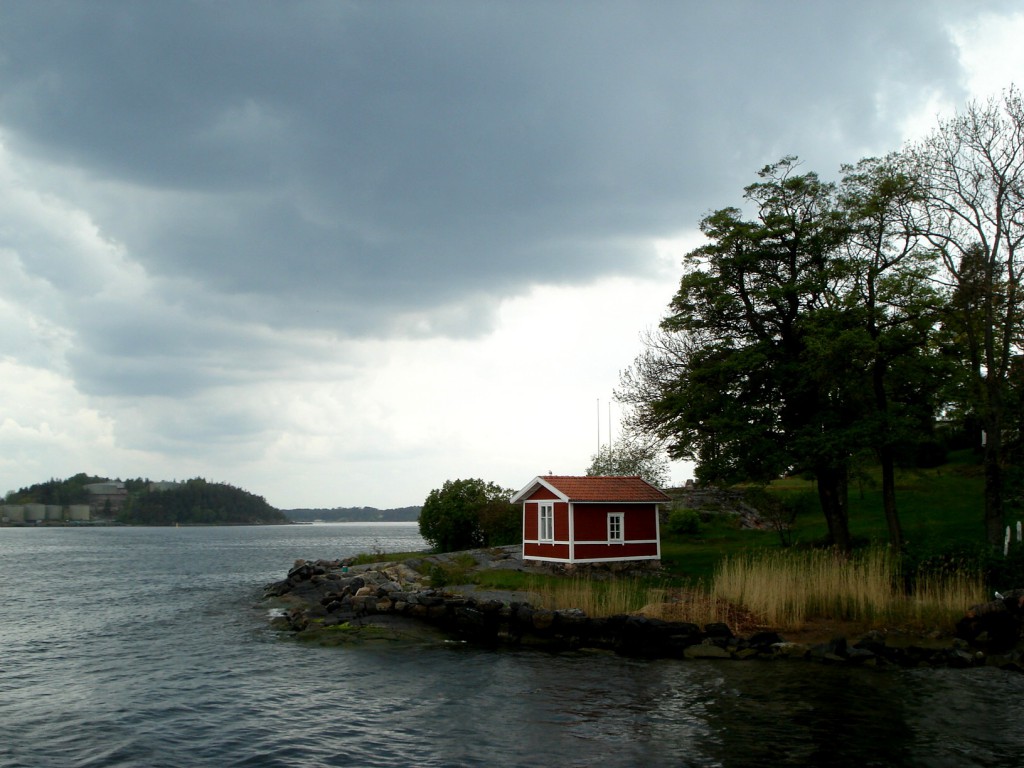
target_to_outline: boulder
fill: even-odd
[[[551,628],[555,619],[555,615],[553,611],[545,610],[536,610],[532,613],[531,622],[534,629],[540,631],[545,631]]]
[[[727,624],[720,622],[716,622],[705,625],[704,630],[705,635],[710,638],[723,639],[727,640],[733,638],[734,634]]]
[[[687,647],[684,652],[684,657],[688,659],[714,659],[731,658],[731,654],[725,649],[713,643],[702,643]]]
[[[748,645],[755,647],[770,647],[773,643],[783,642],[783,638],[776,632],[772,631],[761,631],[755,633],[748,638]]]
[[[1021,637],[1022,622],[1024,622],[1024,590],[1015,589],[987,603],[971,606],[956,627],[956,636],[976,646],[980,646],[997,653],[1010,650],[1017,644]]]

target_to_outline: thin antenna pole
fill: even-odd
[[[611,412],[612,410],[611,403],[609,400],[608,405],[608,428],[609,450],[611,451],[612,446],[613,442],[612,433],[612,417]]]

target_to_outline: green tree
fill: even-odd
[[[269,505],[264,498],[225,483],[212,483],[200,478],[193,478],[167,490],[141,490],[131,495],[118,516],[123,523],[148,525],[284,523],[288,521],[283,513]]]
[[[668,443],[670,456],[695,460],[698,479],[710,482],[771,479],[794,468],[813,472],[832,544],[846,551],[850,546],[847,506],[847,490],[850,456],[865,443],[856,421],[864,388],[858,361],[864,356],[862,338],[850,332],[847,314],[834,305],[833,285],[845,277],[840,249],[848,234],[848,220],[837,211],[834,186],[823,182],[814,173],[798,174],[796,159],[789,157],[760,171],[760,181],[746,188],[744,197],[757,210],[754,218],[746,221],[738,208],[725,208],[707,215],[700,226],[710,242],[686,256],[687,269],[660,329],[673,340],[661,344],[671,352],[667,364],[649,358],[640,364],[656,377],[653,384],[644,383],[632,398],[645,412],[637,419]]]
[[[709,243],[686,256],[684,276],[658,333],[647,336],[644,351],[623,375],[617,397],[632,408],[627,420],[631,428],[667,441],[670,456],[695,460],[698,479],[706,482],[769,481],[784,472],[812,473],[832,544],[849,550],[848,486],[851,473],[867,453],[874,452],[882,466],[884,511],[893,547],[903,546],[895,495],[895,465],[900,451],[930,440],[946,377],[935,332],[943,300],[932,284],[933,262],[911,217],[924,196],[915,167],[898,154],[845,167],[841,186],[822,182],[815,173],[797,173],[798,161],[790,156],[761,170],[759,182],[746,188],[744,197],[756,213],[748,220],[737,207],[713,211],[700,223]]]
[[[512,491],[479,479],[447,480],[441,488],[432,490],[423,505],[419,519],[420,534],[436,550],[446,552],[495,545],[512,535],[510,519],[513,515],[518,521],[518,511],[509,501]]]
[[[89,476],[85,473],[79,473],[64,480],[53,478],[48,481],[30,486],[8,494],[8,500],[12,503],[38,503],[68,505],[88,502],[89,494],[85,489],[85,485],[96,482],[106,482],[109,478]]]
[[[1001,546],[1004,524],[1003,435],[1008,424],[1012,368],[1020,353],[1024,299],[1021,290],[1024,265],[1024,103],[1019,90],[1012,86],[1001,98],[972,104],[951,119],[941,120],[931,135],[906,151],[921,180],[925,196],[915,211],[915,226],[940,259],[952,296],[947,324],[964,343],[969,409],[976,414],[984,433],[985,508],[984,519],[987,541],[994,547]]]
[[[659,446],[652,442],[632,437],[626,437],[614,444],[601,446],[598,452],[591,456],[591,462],[586,471],[587,476],[639,476],[656,487],[663,488],[669,483],[670,474],[668,462]]]
[[[521,507],[508,501],[514,492],[506,489],[500,489],[502,493],[488,501],[480,511],[478,516],[480,528],[483,535],[484,546],[500,546],[518,544],[522,544],[522,532],[523,524]]]
[[[836,303],[851,317],[851,333],[858,327],[864,338],[864,361],[867,367],[870,396],[866,398],[864,415],[873,449],[881,466],[883,509],[888,527],[890,544],[898,551],[903,547],[903,534],[896,505],[895,472],[898,450],[902,444],[919,442],[923,432],[929,432],[938,408],[938,395],[943,379],[933,333],[941,301],[930,280],[934,270],[932,260],[920,247],[920,240],[912,225],[912,207],[924,197],[920,185],[903,157],[894,154],[883,158],[868,158],[845,168],[838,201],[849,227],[844,246],[845,278],[835,285]]]

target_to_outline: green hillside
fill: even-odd
[[[898,476],[897,503],[905,538],[908,563],[966,560],[988,561],[991,556],[985,542],[983,522],[983,480],[981,464],[970,451],[951,453],[951,461],[937,468],[901,470]],[[669,529],[663,531],[663,564],[672,572],[688,578],[708,579],[722,558],[762,549],[778,549],[783,546],[776,530],[744,530],[739,527],[735,518],[727,515],[704,516],[696,532],[675,534]],[[851,533],[857,548],[886,544],[887,533],[877,469],[869,468],[851,482],[849,493]],[[768,491],[776,497],[796,504],[799,509],[790,532],[792,546],[798,549],[819,545],[827,535],[826,523],[817,506],[814,480],[786,478],[774,482]],[[1024,510],[1011,506],[1006,523],[1016,528],[1017,512],[1024,521]],[[992,563],[980,563],[991,572]]]
[[[269,505],[264,498],[227,484],[209,482],[197,477],[164,490],[146,491],[131,495],[117,517],[120,521],[129,524],[147,525],[208,524],[222,525],[245,524],[281,524],[289,522],[288,518],[279,510]]]

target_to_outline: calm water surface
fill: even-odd
[[[395,551],[422,548],[415,524],[289,526],[285,527],[33,529],[0,529],[0,766],[782,766],[1024,766],[1024,676],[991,670],[848,670],[801,663],[630,661],[606,655],[481,650],[456,643],[407,647],[318,648],[299,645],[268,630],[267,607],[259,602],[263,584],[283,578],[295,558],[333,558],[376,549]]]

